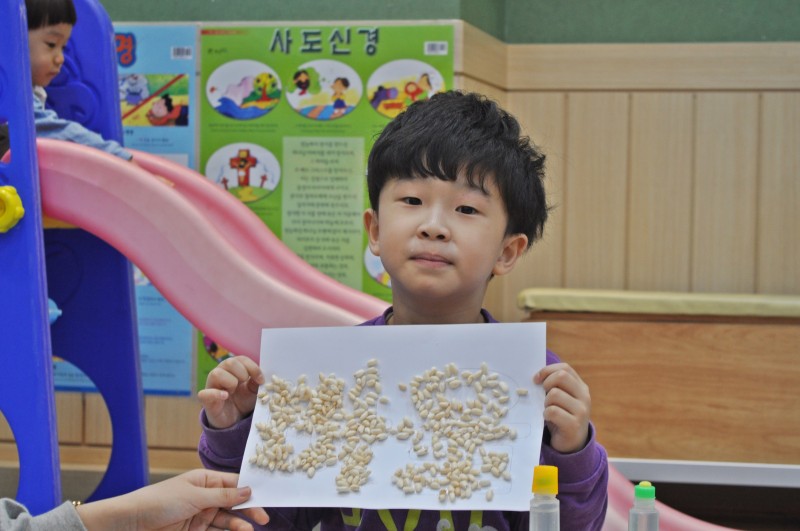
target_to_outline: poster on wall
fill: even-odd
[[[195,92],[197,60],[196,53],[197,25],[140,25],[116,24],[114,27],[118,66],[119,94],[125,146],[161,156],[195,170],[195,129],[196,101]]]
[[[295,25],[201,26],[199,50],[201,68],[198,94],[200,121],[199,172],[247,205],[288,247],[319,270],[342,283],[388,301],[390,297],[390,281],[379,259],[368,251],[361,215],[368,204],[365,178],[366,160],[373,141],[385,125],[412,103],[453,88],[453,25],[377,25],[344,22],[325,25]],[[198,385],[204,386],[206,373],[231,352],[199,332]]]
[[[196,57],[197,25],[137,25],[119,24],[114,26],[117,52],[120,102],[125,146],[157,155],[191,168],[195,169]],[[141,271],[134,267],[134,284],[143,389],[148,394],[190,395],[192,391],[193,362],[196,357],[193,346],[194,334],[191,324],[169,304]],[[57,390],[94,391],[93,383],[75,366],[57,358],[54,362],[54,381]]]

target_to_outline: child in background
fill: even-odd
[[[34,118],[37,137],[69,141],[97,148],[129,161],[134,157],[118,143],[112,140],[108,140],[73,121],[62,119],[54,111],[44,108],[47,95],[45,89],[60,71],[64,63],[64,50],[68,42],[77,19],[75,8],[72,0],[26,0],[30,57],[30,64],[34,97],[33,102]]]
[[[491,101],[477,95],[449,91],[415,103],[386,126],[369,154],[367,177],[371,208],[363,214],[371,251],[380,258],[391,278],[393,306],[363,325],[451,324],[496,322],[481,305],[491,277],[509,273],[533,241],[541,236],[548,212],[543,185],[544,157],[520,132],[518,121]],[[545,427],[540,462],[558,467],[562,530],[601,529],[607,506],[608,463],[605,450],[597,442],[589,417],[591,405],[589,389],[574,369],[547,351],[547,366],[532,377],[546,392],[544,415]],[[206,389],[200,392],[202,433],[199,447],[200,457],[206,467],[237,472],[241,465],[259,385],[265,382],[258,364],[243,356],[225,360],[209,374]],[[319,508],[271,508],[269,529],[312,529],[319,521],[323,531],[384,529],[390,519],[398,530],[406,528],[409,510],[370,510]],[[474,529],[528,530],[528,512],[488,511],[420,511],[416,529]]]

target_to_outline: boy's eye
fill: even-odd
[[[402,200],[405,204],[419,206],[417,205],[421,205],[421,201],[419,198],[413,197],[404,197]]]
[[[473,207],[465,205],[464,205],[457,207],[456,211],[465,214],[469,215],[476,214],[478,213],[477,209]]]

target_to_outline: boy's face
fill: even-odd
[[[167,112],[166,104],[163,99],[157,99],[152,105],[151,110],[151,114],[156,117],[161,117],[166,116]]]
[[[438,302],[454,305],[481,305],[491,275],[501,275],[510,271],[527,246],[527,236],[520,234],[505,236],[508,218],[499,190],[491,178],[486,181],[486,192],[470,187],[462,175],[455,182],[443,181],[436,178],[392,179],[387,182],[379,197],[379,214],[370,209],[364,214],[371,252],[380,257],[391,278],[394,302],[423,307]]]
[[[49,85],[53,78],[59,73],[64,62],[64,49],[71,35],[72,25],[62,23],[55,25],[50,25],[29,31],[30,63],[33,85],[45,87]]]
[[[334,93],[335,94],[340,95],[344,93],[346,89],[345,88],[343,83],[339,80],[335,80],[332,85],[332,89]]]

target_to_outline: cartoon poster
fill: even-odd
[[[162,156],[191,168],[196,168],[195,151],[195,120],[196,112],[195,81],[197,60],[196,45],[198,28],[196,24],[174,25],[162,25],[158,24],[142,25],[116,24],[115,29],[115,40],[117,51],[120,102],[125,146]]]
[[[340,282],[389,301],[391,283],[380,262],[367,248],[361,217],[368,204],[365,178],[366,160],[375,137],[388,122],[410,104],[453,87],[453,28],[451,24],[411,25],[375,25],[345,22],[328,24],[293,25],[201,26],[199,50],[200,61],[199,102],[200,132],[199,167],[206,177],[248,205],[291,249],[315,267]],[[207,370],[230,353],[200,332],[199,384],[203,386]],[[215,352],[201,352],[206,344]]]
[[[161,156],[188,167],[195,168],[196,97],[194,91],[196,80],[196,57],[197,25],[137,25],[117,24],[114,29],[118,63],[119,91],[125,146]],[[164,394],[189,395],[192,389],[192,377],[195,355],[193,346],[194,334],[191,324],[174,309],[138,269],[134,268],[134,281],[143,388],[146,394]],[[76,367],[59,359],[54,360],[54,379],[58,390],[94,391],[93,383]]]
[[[196,170],[195,134],[196,122],[196,46],[198,25],[137,25],[117,24],[115,28],[115,41],[117,49],[120,103],[125,146],[163,157]],[[137,267],[135,271],[135,290],[143,384],[146,394],[191,394],[194,354],[192,325],[169,304]]]

